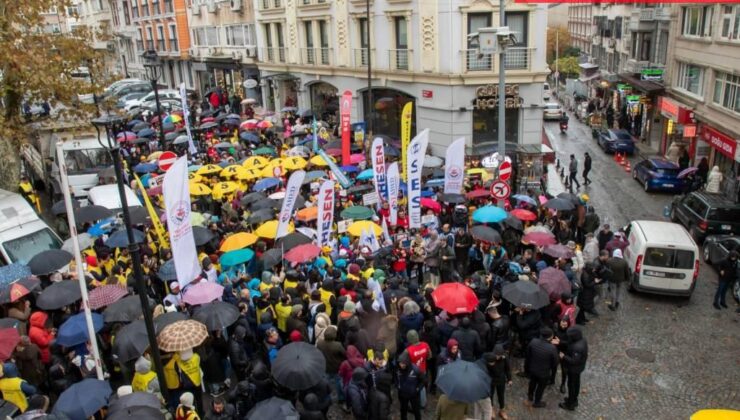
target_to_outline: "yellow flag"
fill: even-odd
[[[168,236],[162,225],[157,213],[152,205],[146,190],[138,176],[139,175],[134,175],[138,186],[142,194],[144,202],[148,212],[159,241],[158,245],[161,247],[163,246],[168,247]]]
[[[409,143],[411,139],[411,122],[413,106],[413,102],[407,102],[402,109],[401,124],[401,146],[402,168],[402,178],[405,182],[407,179],[407,151]]]

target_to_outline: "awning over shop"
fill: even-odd
[[[642,92],[648,94],[653,94],[658,95],[664,93],[665,89],[663,85],[650,81],[641,80],[640,77],[630,73],[619,73],[619,79],[629,84],[633,87]]]
[[[296,76],[289,73],[276,73],[278,74],[274,74],[263,76],[262,79],[269,80],[294,80],[300,78]]]

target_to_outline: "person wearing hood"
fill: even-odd
[[[199,416],[194,405],[194,395],[190,392],[185,392],[180,396],[179,400],[179,404],[176,409],[175,414],[175,420],[200,420]]]
[[[368,420],[368,401],[367,397],[368,393],[368,387],[366,381],[368,374],[366,370],[362,367],[355,367],[351,374],[351,378],[346,388],[346,397],[349,403],[349,407],[356,420]]]
[[[325,420],[324,413],[320,409],[319,399],[316,394],[312,393],[307,393],[302,400],[302,409],[299,410],[300,416],[300,420]]]
[[[512,386],[512,375],[510,363],[508,357],[507,352],[503,346],[499,344],[494,346],[493,352],[485,353],[483,357],[485,368],[491,379],[491,400],[496,396],[498,401],[499,409],[499,417],[503,419],[509,418],[505,411],[505,396],[506,386]]]
[[[37,392],[36,388],[18,376],[18,372],[16,366],[12,363],[8,362],[1,365],[0,372],[0,391],[3,399],[10,402],[19,408],[20,412],[23,413],[28,409],[28,398]]]
[[[228,347],[229,361],[230,359],[231,366],[235,373],[238,381],[242,381],[246,379],[247,375],[247,370],[249,366],[249,358],[246,351],[245,344],[246,346],[245,339],[247,335],[247,328],[242,325],[237,325],[234,330],[229,340]]]
[[[39,347],[41,359],[41,361],[44,365],[49,365],[51,358],[50,347],[56,336],[56,329],[49,328],[47,324],[49,319],[48,314],[42,311],[37,311],[32,314],[30,318],[30,326],[28,335],[32,343]]]
[[[620,230],[614,234],[613,238],[607,243],[604,249],[610,253],[613,256],[615,250],[619,250],[623,253],[626,248],[627,248],[629,244],[625,237],[625,233]]]
[[[303,305],[292,305],[290,317],[286,320],[286,331],[289,333],[296,331],[300,334],[301,340],[307,342],[308,340],[308,333],[307,326],[305,322],[302,318],[303,314]]]
[[[131,385],[134,392],[141,392],[156,393],[160,391],[157,375],[151,368],[151,363],[145,356],[140,356],[135,363],[135,371]]]
[[[454,333],[453,331],[451,338],[454,338],[458,342],[462,360],[473,362],[482,351],[482,346],[480,337],[476,330],[471,328],[472,323],[469,317],[467,315],[461,319],[460,326]]]
[[[438,366],[440,367],[458,360],[461,360],[461,355],[459,351],[459,345],[457,340],[451,337],[447,342],[446,347],[440,352],[439,357],[439,362]]]
[[[613,251],[612,257],[608,259],[606,263],[612,274],[609,279],[609,283],[612,293],[609,309],[613,311],[619,308],[621,295],[622,284],[630,280],[631,273],[628,265],[622,256],[622,252],[619,248]]]
[[[339,374],[341,365],[347,359],[345,349],[342,344],[336,341],[337,335],[337,327],[329,325],[324,333],[324,339],[317,343],[317,348],[323,355],[326,361],[325,370],[326,375],[329,381],[334,384],[340,404],[344,402],[344,385],[342,382],[342,378]]]
[[[561,299],[556,303],[560,306],[560,310],[557,316],[559,320],[565,317],[569,318],[568,319],[569,325],[574,325],[576,316],[576,307],[572,296],[568,291],[561,293]]]
[[[422,390],[426,381],[426,375],[411,361],[408,353],[404,352],[399,357],[397,363],[398,372],[397,373],[397,388],[400,408],[401,420],[407,420],[409,405],[414,416],[415,420],[421,420],[421,396]]]
[[[28,336],[22,334],[21,340],[18,344],[13,354],[13,358],[19,371],[21,376],[31,384],[35,386],[39,386],[43,383],[44,375],[44,368],[40,358],[40,351],[37,345],[33,344]]]
[[[368,394],[368,420],[390,420],[391,416],[392,394],[391,396],[392,380],[392,376],[389,372],[384,372],[378,375],[375,386],[371,388]]]
[[[325,340],[325,335],[328,328],[332,326],[330,316],[325,312],[321,311],[317,311],[314,317],[314,324],[313,329],[314,337],[314,344],[318,345],[320,343]],[[323,303],[321,304],[323,308]]]
[[[345,354],[346,358],[339,366],[338,374],[342,380],[342,384],[345,390],[352,378],[354,370],[359,367],[365,367],[365,360],[362,354],[355,346],[351,345],[346,348]]]
[[[562,361],[568,376],[568,395],[566,399],[558,405],[562,408],[573,412],[578,405],[578,397],[580,390],[580,377],[585,368],[588,357],[588,345],[579,327],[570,327],[567,331],[569,343],[565,352],[560,352],[559,355]]]
[[[594,300],[596,295],[596,286],[600,281],[594,276],[594,266],[592,262],[585,262],[581,277],[581,287],[577,302],[576,302],[579,309],[575,320],[576,324],[582,325],[589,321],[585,316],[586,312],[594,316],[598,316],[595,306]]]

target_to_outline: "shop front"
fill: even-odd
[[[738,183],[737,176],[739,167],[738,163],[740,160],[740,150],[737,139],[705,123],[701,123],[699,127],[699,137],[703,142],[712,148],[707,158],[709,163],[710,168],[717,166],[723,174],[722,192],[734,201],[738,201]]]
[[[659,102],[661,133],[660,153],[664,155],[670,160],[677,161],[684,151],[688,151],[691,161],[694,162],[696,157],[704,155],[707,151],[702,149],[702,147],[697,148],[696,135],[696,126],[693,116],[693,110],[689,107],[672,98],[661,96]]]
[[[400,90],[385,88],[372,88],[372,100],[374,104],[372,107],[367,106],[369,99],[367,88],[362,92],[363,102],[363,121],[370,121],[372,118],[372,125],[373,135],[385,135],[397,140],[401,138],[401,119],[403,107],[406,103],[411,102],[415,104],[416,98]],[[416,133],[416,108],[412,112],[412,138]],[[369,114],[367,110],[373,110]]]
[[[337,87],[327,82],[319,81],[308,85],[310,96],[310,108],[314,116],[322,121],[326,121],[332,126],[336,125],[339,120],[339,100]]]
[[[261,80],[262,94],[265,114],[270,113],[275,113],[279,114],[280,110],[287,107],[298,107],[298,93],[302,82],[298,76],[289,73],[263,74]]]
[[[656,104],[659,96],[665,91],[663,85],[656,83],[655,72],[644,73],[639,76],[630,74],[620,74],[619,77],[622,82],[617,84],[617,89],[614,93],[615,99],[614,109],[620,111],[620,127],[627,129],[637,138],[651,147],[657,149],[660,142],[660,135],[651,136],[651,133],[658,133],[660,130],[653,130],[653,126],[656,119]]]
[[[496,150],[498,143],[498,113],[499,92],[498,85],[490,84],[476,88],[475,97],[472,102],[473,106],[472,131],[472,155],[483,155],[492,153]],[[505,92],[505,135],[506,143],[520,144],[520,115],[524,100],[519,94],[519,84],[506,85]]]

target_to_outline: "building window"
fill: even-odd
[[[147,49],[150,50],[154,50],[154,42],[153,31],[151,27],[147,27]]]
[[[472,41],[468,39],[466,55],[466,67],[468,71],[488,71],[492,70],[492,57],[490,54],[480,55],[477,50],[479,45],[478,40]],[[479,29],[491,26],[492,15],[489,13],[472,13],[468,15],[468,35],[479,31]]]
[[[159,15],[161,12],[159,2],[159,0],[152,0],[151,4],[152,8],[152,15]]]
[[[279,59],[280,62],[285,62],[285,55],[283,29],[282,23],[276,23],[275,25],[277,36],[277,40]]]
[[[139,28],[137,33],[137,37],[136,41],[137,45],[137,49],[142,52],[145,50],[144,45],[143,36],[143,32],[141,28]]]
[[[130,13],[128,3],[128,1],[124,0],[122,3],[122,8],[124,17],[124,21],[126,25],[130,25],[131,22],[130,17]]]
[[[164,0],[165,12],[166,13],[174,13],[173,2],[172,0]]]
[[[682,35],[686,36],[705,37],[710,37],[711,33],[713,9],[714,6],[686,6],[682,8]]]
[[[179,51],[179,47],[177,35],[177,28],[175,24],[170,24],[169,27],[169,42],[170,50],[173,51]],[[182,76],[181,79],[182,81]]]
[[[651,58],[650,55],[652,51],[652,32],[643,32],[639,34],[641,39],[640,49],[640,53],[639,60],[642,61],[650,61]]]
[[[219,37],[219,28],[217,27],[209,26],[205,28],[206,45],[211,46],[220,46]]]
[[[528,32],[528,12],[511,12],[505,14],[506,25],[515,34],[516,42],[512,48],[509,48],[504,56],[504,64],[506,69],[525,69],[529,67]]]
[[[409,66],[408,35],[408,27],[406,18],[401,16],[394,17],[395,27],[395,42],[396,50],[393,55],[392,60],[394,64],[393,69],[408,70]]]
[[[233,46],[248,46],[255,45],[254,26],[250,24],[248,25],[234,25],[225,27],[226,37],[226,45]]]
[[[318,22],[319,36],[319,40],[321,49],[320,53],[321,55],[320,59],[322,64],[326,65],[330,64],[329,45],[329,37],[327,27],[327,22],[323,20]]]
[[[358,19],[359,40],[360,48],[356,53],[355,57],[356,63],[362,66],[366,66],[368,59],[368,23],[368,19],[363,17]]]
[[[140,4],[141,6],[141,15],[142,17],[149,16],[149,8],[147,2],[147,0],[141,0]]]
[[[732,40],[736,40],[740,39],[740,6],[736,5],[734,6],[725,5],[721,6],[723,11],[722,20],[721,38]]]
[[[713,103],[735,112],[740,113],[740,76],[721,72],[716,72],[714,87]]]
[[[137,19],[139,16],[139,12],[137,0],[131,0],[132,14],[133,19]]]
[[[675,86],[686,91],[698,96],[702,96],[703,92],[703,86],[704,68],[694,65],[686,63],[679,63],[678,67],[677,78]]]
[[[206,42],[204,28],[200,27],[202,28],[193,28],[193,35],[194,45],[200,46],[204,46],[207,45]]]
[[[669,37],[669,31],[660,31],[658,34],[659,38],[657,42],[655,61],[658,64],[665,65],[666,63],[667,52],[667,48]]]
[[[157,47],[159,51],[166,51],[164,28],[163,26],[158,26],[157,28],[158,34],[157,43]]]

